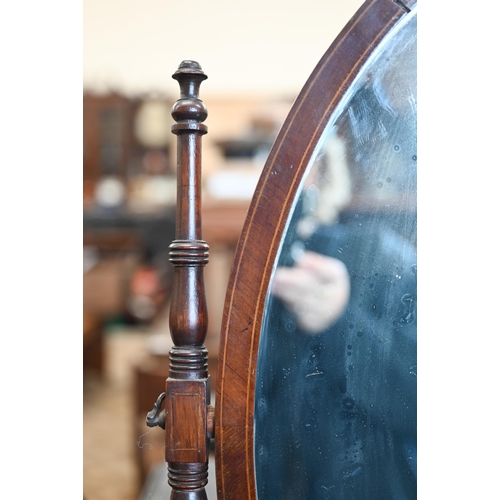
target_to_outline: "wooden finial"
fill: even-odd
[[[179,82],[180,90],[180,98],[174,105],[172,111],[172,116],[177,123],[172,126],[172,132],[177,135],[182,131],[197,131],[201,134],[206,134],[207,128],[202,123],[207,117],[207,110],[204,104],[199,98],[199,89],[201,84],[207,77],[202,70],[200,65],[195,61],[186,60],[181,63],[178,69],[171,77]]]

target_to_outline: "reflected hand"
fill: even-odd
[[[272,292],[283,301],[290,311],[294,313],[298,325],[307,332],[313,334],[319,333],[338,319],[344,311],[348,304],[350,293],[350,280],[346,266],[339,260],[306,250],[301,256],[294,267],[280,267],[276,271],[272,285]]]

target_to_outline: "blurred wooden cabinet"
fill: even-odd
[[[153,152],[157,155],[161,155],[164,164],[163,169],[167,171],[171,168],[171,156],[170,111],[173,102],[164,96],[159,97],[147,95],[131,97],[115,92],[100,94],[84,92],[83,97],[83,181],[84,203],[90,204],[94,198],[96,186],[103,177],[112,176],[123,182],[125,186],[136,176],[145,173],[145,159],[147,154]]]
[[[105,175],[114,175],[124,181],[126,174],[126,167],[133,148],[133,120],[136,104],[126,97],[116,93],[104,95],[83,94],[83,175],[84,201],[92,199],[94,194],[95,188],[100,178]]]

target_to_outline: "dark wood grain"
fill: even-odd
[[[171,500],[202,500],[207,498],[204,487],[208,480],[208,435],[207,412],[210,399],[208,365],[208,351],[203,345],[206,337],[208,320],[203,278],[203,269],[208,260],[208,247],[201,234],[201,137],[208,129],[202,122],[206,119],[207,113],[204,103],[198,97],[200,83],[207,78],[198,63],[191,61],[183,61],[174,75],[180,86],[180,99],[173,105],[172,116],[176,122],[172,127],[172,132],[177,135],[177,219],[175,239],[169,249],[169,259],[174,267],[174,277],[170,313],[170,331],[174,345],[169,354],[170,365],[165,392],[165,458],[168,463],[169,484],[172,488]]]
[[[305,171],[317,144],[336,107],[364,64],[382,39],[401,18],[407,14],[408,8],[391,0],[369,0],[363,4],[325,53],[297,98],[273,146],[254,194],[237,248],[227,291],[222,324],[217,382],[215,422],[217,488],[219,500],[256,500],[254,469],[254,399],[257,356],[262,318],[270,277],[286,223]],[[405,2],[413,6],[417,2]]]

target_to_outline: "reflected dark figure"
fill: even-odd
[[[305,243],[306,250],[323,253],[340,260],[345,264],[350,276],[350,299],[344,312],[334,324],[321,332],[313,335],[298,326],[295,315],[277,298],[271,295],[263,328],[270,333],[261,338],[256,396],[256,470],[259,499],[308,500],[333,499],[416,499],[416,256],[415,247],[374,216],[363,224],[341,223],[320,227]],[[289,256],[283,254],[278,265],[288,265]],[[287,234],[296,234],[291,226]]]
[[[255,460],[258,500],[416,500],[417,337],[416,310],[416,224],[414,198],[416,183],[416,15],[410,18],[365,68],[340,113],[335,119],[310,171],[286,233],[265,310],[259,348],[255,406]],[[297,252],[299,242],[304,253]]]

